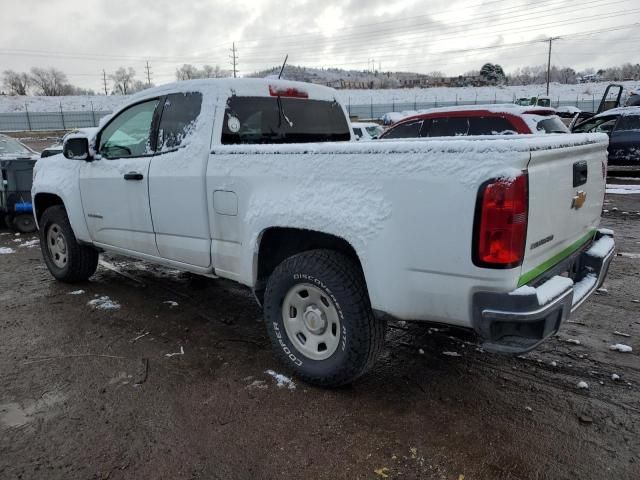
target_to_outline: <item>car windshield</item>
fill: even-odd
[[[0,135],[0,155],[5,154],[18,154],[31,155],[32,152],[26,147],[16,140],[10,137],[4,135]]]
[[[577,125],[573,129],[573,133],[593,132],[606,131],[610,131],[615,123],[617,117],[608,116],[602,117],[594,118]]]
[[[384,130],[381,126],[366,126],[368,127],[364,127],[371,137],[376,138],[380,136]]]
[[[559,117],[555,116],[551,116],[543,119],[537,122],[536,127],[539,132],[550,133],[569,133],[569,130]]]

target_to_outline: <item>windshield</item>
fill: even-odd
[[[550,133],[569,133],[569,130],[559,117],[555,116],[551,116],[537,122],[536,127],[539,132]]]
[[[0,135],[0,155],[5,154],[18,154],[31,155],[32,153],[29,149],[16,140],[10,137],[4,135]]]
[[[290,143],[318,142],[329,141],[348,141],[352,138],[349,126],[341,106],[337,102],[281,97],[233,97],[228,100],[223,124],[222,137],[222,144]]]
[[[372,138],[377,138],[383,133],[384,129],[380,126],[369,126],[365,127],[366,130]]]
[[[594,118],[577,125],[573,129],[573,133],[594,132],[599,132],[603,131],[608,132],[612,130],[618,117],[612,116],[602,117]]]

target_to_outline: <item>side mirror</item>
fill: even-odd
[[[93,159],[90,154],[89,141],[87,137],[81,136],[71,136],[64,141],[63,148],[63,154],[66,158],[74,160],[79,160],[92,161]]]

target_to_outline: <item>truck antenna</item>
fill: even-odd
[[[280,70],[278,77],[278,79],[280,79],[283,72],[288,58],[288,53],[285,57],[284,61]]]

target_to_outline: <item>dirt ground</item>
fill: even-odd
[[[138,261],[103,254],[98,273],[87,283],[71,286],[53,281],[42,260],[36,238],[0,230],[0,246],[15,251],[0,256],[0,479],[248,479],[252,478],[353,479],[637,479],[640,473],[640,195],[610,195],[602,225],[616,230],[618,251],[603,292],[593,296],[555,336],[532,353],[519,357],[483,353],[468,332],[415,323],[391,322],[385,352],[369,375],[350,387],[326,391],[295,380],[280,386],[267,369],[289,376],[272,355],[260,311],[248,290],[227,281],[203,279]],[[617,353],[608,348],[617,342],[633,346],[633,353]],[[117,309],[94,308],[88,302],[105,305],[105,297],[119,305]],[[577,388],[580,381],[587,382],[589,389]]]

